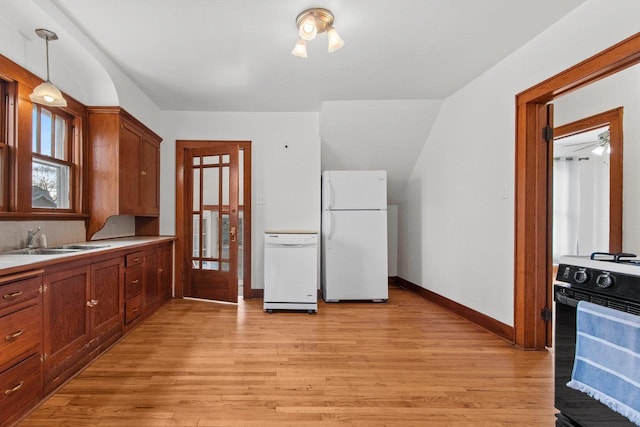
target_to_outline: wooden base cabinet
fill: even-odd
[[[126,333],[130,331],[171,297],[173,274],[173,241],[143,247],[135,251],[75,260],[46,266],[42,269],[26,271],[0,277],[0,427],[14,425],[44,397],[54,391]]]
[[[0,387],[0,426],[10,425],[16,422],[32,408],[42,397],[43,385],[41,356],[42,348],[42,269],[3,277],[0,277],[0,338]]]
[[[44,275],[44,366],[45,394],[55,389],[101,352],[118,339],[122,334],[122,286],[124,271],[122,257],[110,260],[49,273]]]

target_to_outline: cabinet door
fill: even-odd
[[[159,281],[161,302],[164,302],[172,298],[173,272],[173,244],[169,245],[165,245],[160,248],[159,269]]]
[[[159,147],[149,140],[143,137],[141,147],[142,156],[140,183],[140,194],[141,214],[150,215],[157,215],[159,211],[159,190],[158,186],[159,178],[158,172],[159,156]]]
[[[150,312],[156,309],[159,304],[158,281],[158,257],[156,249],[145,253],[144,262],[144,280],[145,298],[144,302],[145,308],[145,312]]]
[[[91,296],[89,303],[91,338],[95,345],[100,345],[106,341],[109,341],[121,335],[122,328],[123,298],[122,298],[124,278],[124,263],[123,258],[116,258],[114,259],[92,264],[91,267]]]
[[[84,266],[59,272],[46,274],[43,279],[45,289],[44,296],[44,320],[45,394],[57,387],[75,372],[74,365],[88,353],[88,344],[90,337],[90,333],[87,303],[90,299],[89,286],[89,268]]]
[[[120,167],[119,171],[120,175],[119,190],[120,214],[136,214],[141,211],[140,202],[141,154],[142,138],[140,133],[134,128],[123,122],[120,131],[119,151]]]

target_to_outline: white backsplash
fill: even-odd
[[[47,221],[35,220],[33,221],[0,221],[0,251],[4,251],[23,248],[26,247],[27,234],[30,229],[36,229],[41,226],[41,231],[36,235],[35,246],[40,246],[42,234],[46,236],[47,245],[51,246],[69,243],[83,242],[86,238],[85,222],[83,220],[71,221]]]
[[[122,237],[135,236],[135,216],[117,215],[109,217],[104,227],[92,236],[91,240],[96,240]]]

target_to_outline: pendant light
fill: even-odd
[[[328,52],[333,52],[343,47],[344,42],[333,26],[334,21],[334,17],[331,11],[321,8],[313,8],[302,11],[297,17],[296,22],[299,38],[294,48],[291,53],[296,56],[300,57],[307,58],[307,42],[312,40],[319,34],[327,32],[328,42]]]
[[[49,75],[49,54],[48,45],[50,40],[57,40],[58,38],[55,32],[44,29],[37,29],[35,33],[46,41],[46,62],[47,70],[46,81],[37,86],[31,94],[30,98],[32,102],[54,107],[66,107],[67,103],[58,88],[50,82]]]

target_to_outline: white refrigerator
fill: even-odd
[[[376,170],[374,171],[323,171],[322,176],[322,206],[321,279],[323,299],[328,302],[336,302],[346,300],[370,300],[384,302],[388,299],[387,217],[387,186],[386,171]]]

